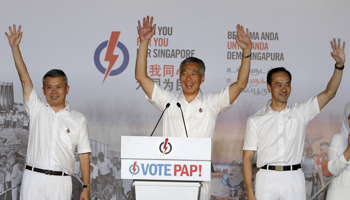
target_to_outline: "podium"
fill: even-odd
[[[121,179],[133,179],[136,193],[136,200],[155,200],[159,199],[176,200],[195,200],[199,199],[200,190],[202,181],[210,181],[211,175],[211,138],[193,138],[171,137],[152,137],[130,136],[121,136]]]

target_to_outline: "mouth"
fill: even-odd
[[[195,84],[185,84],[185,86],[187,89],[191,89],[194,85]]]
[[[51,99],[55,100],[58,99],[58,96],[51,96]]]
[[[287,95],[287,93],[279,93],[280,96],[286,97]]]

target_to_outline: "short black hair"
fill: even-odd
[[[291,82],[292,78],[292,77],[290,72],[283,67],[276,67],[278,68],[274,68],[269,71],[267,75],[267,81],[268,85],[272,86],[271,85],[272,81],[272,74],[280,72],[285,72],[289,75],[290,79]]]
[[[47,77],[63,77],[64,82],[66,85],[67,87],[68,85],[68,79],[66,75],[62,70],[58,69],[52,69],[46,73],[43,78],[42,83],[43,81],[43,86],[45,86],[45,81]]]
[[[203,61],[202,60],[195,57],[189,57],[187,58],[180,63],[179,70],[181,74],[181,72],[182,68],[185,63],[193,63],[193,62],[198,64],[200,68],[200,72],[202,76],[205,72],[205,65]]]

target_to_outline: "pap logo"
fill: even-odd
[[[110,40],[109,41],[107,40],[101,43],[97,48],[94,55],[94,61],[95,65],[100,72],[105,75],[102,83],[104,82],[108,75],[109,76],[114,76],[118,75],[124,71],[127,67],[129,62],[129,53],[127,49],[124,44],[119,41],[118,41],[120,34],[120,32],[114,32],[114,30],[111,34]],[[112,70],[112,69],[116,62],[119,56],[114,54],[114,51],[116,47],[120,49],[122,51],[123,55],[123,60],[121,65],[116,69]],[[107,49],[104,61],[108,61],[109,63],[108,67],[106,68],[101,64],[100,57],[102,50],[106,48],[107,46]]]
[[[138,165],[137,166],[137,161],[135,161],[134,164],[132,164],[129,168],[129,172],[133,175],[131,176],[136,175],[139,173],[140,169]]]
[[[163,152],[163,157],[165,153],[166,154],[169,154],[172,150],[172,146],[170,142],[168,142],[169,138],[166,138],[164,142],[162,142],[159,146],[159,150],[162,154]]]

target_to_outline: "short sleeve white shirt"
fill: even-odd
[[[102,162],[99,160],[97,164],[98,167],[100,171],[101,175],[105,175],[109,173],[111,173],[111,168],[113,168],[113,165],[109,159],[104,158],[104,161]]]
[[[183,92],[177,94],[173,92],[162,89],[154,82],[154,89],[152,95],[152,99],[149,99],[146,94],[146,99],[149,101],[161,111],[165,109],[166,104],[170,102],[170,107],[164,112],[163,127],[163,136],[168,137],[186,137],[186,134],[180,109],[177,105],[178,101],[181,105],[188,134],[188,137],[209,138],[213,138],[217,116],[232,106],[236,101],[231,105],[229,101],[229,86],[218,93],[204,94],[200,91],[195,99],[190,103],[187,102]]]
[[[301,163],[303,152],[307,125],[320,111],[316,95],[309,100],[303,103],[297,103],[291,106],[287,105],[285,109],[280,112],[273,111],[270,106],[271,99],[266,106],[248,118],[247,122],[245,140],[243,150],[257,151],[257,167],[259,168],[265,165],[289,165]]]
[[[29,101],[25,101],[26,110],[30,120],[28,146],[26,160],[26,164],[32,166],[37,167],[42,169],[63,171],[71,175],[73,174],[75,158],[74,153],[75,147],[78,146],[78,153],[90,153],[91,151],[88,129],[88,124],[86,118],[80,113],[70,109],[68,102],[66,102],[66,107],[58,112],[57,113],[44,101],[38,97],[34,89],[33,89],[29,97]]]

